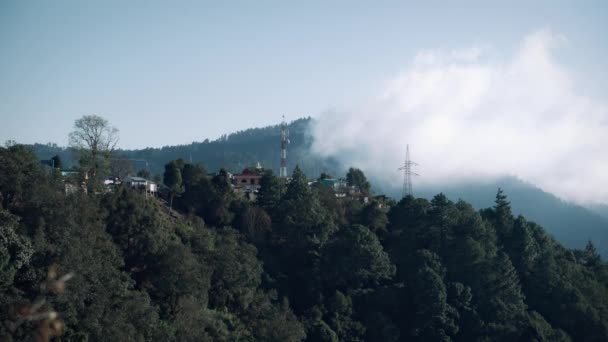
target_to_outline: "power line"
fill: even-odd
[[[418,165],[418,164],[410,160],[409,143],[406,148],[406,152],[404,165],[397,170],[404,170],[403,188],[402,193],[402,198],[405,198],[407,196],[413,196],[412,183],[412,176],[419,176],[418,174],[412,171],[413,167]]]

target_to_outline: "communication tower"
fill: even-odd
[[[283,119],[281,125],[281,157],[279,177],[282,178],[287,178],[287,146],[290,142],[288,138],[289,137],[289,133],[285,119],[285,117],[283,114]]]

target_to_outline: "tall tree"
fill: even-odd
[[[109,166],[110,175],[113,177],[117,177],[120,179],[125,179],[129,175],[133,173],[133,169],[131,161],[126,157],[122,156],[118,156],[118,157],[110,159]]]
[[[144,178],[149,180],[151,178],[151,174],[149,170],[147,169],[142,169],[137,172],[137,176],[140,177]]]
[[[319,177],[318,180],[331,179],[332,179],[332,177],[329,173],[323,172],[322,172]]]
[[[266,171],[263,175],[260,181],[260,187],[259,192],[257,198],[257,203],[263,208],[268,211],[272,208],[274,208],[278,205],[280,198],[280,184],[278,178],[272,174],[272,171]]]
[[[348,185],[357,187],[364,195],[370,194],[371,186],[362,170],[356,168],[350,167],[346,176]]]
[[[395,266],[391,264],[389,257],[378,240],[377,236],[366,227],[359,225],[352,225],[340,229],[324,247],[321,261],[323,277],[326,282],[325,288],[335,288],[341,290],[355,289],[375,286],[382,281],[390,279],[395,274]]]
[[[51,158],[51,159],[53,163],[53,167],[57,169],[61,169],[63,167],[62,162],[62,161],[59,155],[56,155]]]
[[[81,118],[76,120],[74,124],[74,129],[69,135],[70,145],[78,151],[81,165],[84,169],[88,173],[92,180],[91,184],[93,189],[98,186],[105,170],[107,170],[111,155],[115,148],[119,138],[117,128],[111,126],[107,120],[97,115],[86,115]]]
[[[496,195],[494,210],[494,221],[497,231],[499,238],[508,237],[512,232],[513,219],[511,207],[506,195],[504,194],[503,190],[499,188]]]
[[[170,196],[170,209],[172,209],[173,200],[175,196],[181,194],[184,190],[182,178],[181,170],[178,163],[175,160],[165,165],[165,171],[163,180],[165,185],[169,188]]]

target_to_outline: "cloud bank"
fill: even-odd
[[[608,108],[605,103],[579,93],[570,71],[555,60],[554,50],[565,38],[544,30],[525,36],[516,52],[507,62],[498,63],[484,59],[484,48],[475,47],[454,51],[420,51],[405,70],[387,82],[380,95],[355,110],[339,110],[321,114],[312,129],[314,152],[323,156],[336,158],[347,165],[357,165],[376,178],[391,180],[396,188],[402,185],[397,169],[403,162],[406,144],[410,145],[412,159],[420,164],[417,170],[422,176],[416,179],[417,186],[426,183],[436,185],[467,181],[491,180],[502,176],[516,176],[562,198],[580,203],[608,203]]]

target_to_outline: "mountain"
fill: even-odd
[[[588,209],[608,220],[608,205],[596,204],[592,205],[587,206]]]
[[[441,191],[452,199],[463,199],[479,209],[493,206],[497,188],[502,188],[513,203],[513,211],[516,215],[520,214],[545,227],[548,233],[570,248],[583,248],[588,240],[592,241],[604,256],[608,256],[608,206],[599,206],[589,209],[564,201],[536,187],[513,178],[505,178],[492,182],[485,182],[428,187],[415,190],[417,195],[428,199]],[[211,172],[224,168],[231,172],[239,172],[244,168],[260,162],[265,168],[271,168],[277,174],[280,161],[280,126],[276,125],[259,128],[253,128],[225,135],[214,141],[194,142],[190,144],[137,150],[120,150],[116,153],[131,159],[135,171],[146,167],[154,174],[162,174],[166,163],[177,158],[181,158],[187,161],[200,162]],[[290,134],[290,144],[288,148],[289,173],[297,164],[308,177],[315,178],[322,172],[327,172],[335,176],[343,175],[349,165],[341,165],[337,160],[321,158],[309,153],[312,140],[307,131],[312,118],[303,118],[291,122],[288,126]],[[74,164],[73,153],[68,149],[51,144],[36,144],[32,147],[40,159],[48,159],[58,153],[66,165]],[[380,183],[375,183],[376,193],[385,193],[395,198],[400,198],[400,189],[384,189]]]
[[[115,154],[131,159],[135,171],[147,167],[152,174],[162,174],[165,164],[172,160],[181,158],[187,161],[200,162],[210,171],[216,171],[222,168],[234,173],[259,162],[267,169],[272,169],[277,175],[280,163],[280,125],[258,128],[253,128],[221,136],[219,139],[211,141],[206,139],[202,142],[194,142],[186,145],[166,146],[159,148],[148,148],[137,150],[118,150]],[[297,164],[308,176],[318,175],[322,172],[330,172],[336,170],[344,171],[336,160],[320,158],[309,153],[309,149],[312,142],[308,134],[308,127],[312,118],[302,118],[291,122],[288,126],[290,143],[288,147],[288,170],[289,174]],[[58,154],[66,165],[75,165],[74,154],[70,149],[60,147],[55,144],[33,144],[33,150],[42,159],[48,159]]]

